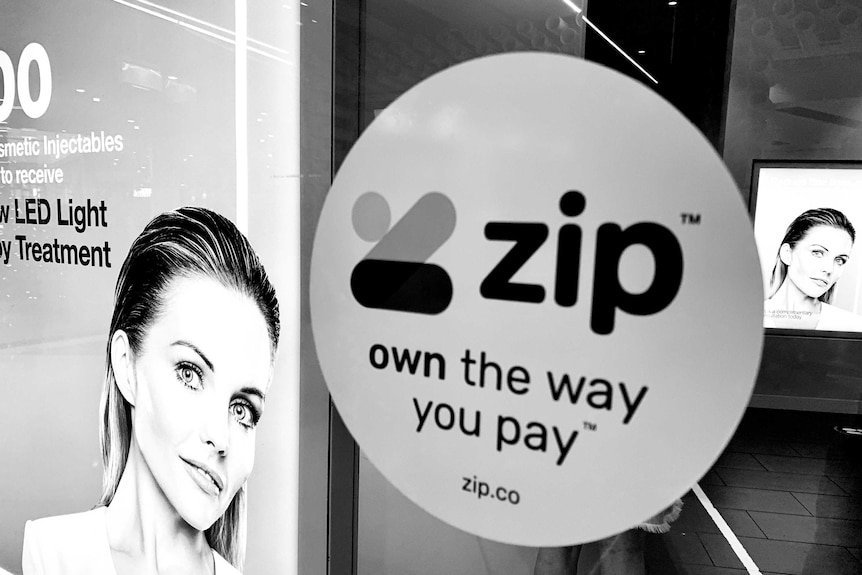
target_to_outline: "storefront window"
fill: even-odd
[[[115,282],[132,241],[155,215],[182,206],[200,206],[224,215],[246,233],[267,268],[281,300],[283,335],[266,421],[259,429],[257,460],[260,473],[249,481],[247,571],[292,570],[296,563],[297,378],[299,122],[299,2],[165,3],[117,0],[70,3],[38,0],[2,5],[0,53],[0,301],[0,380],[11,413],[0,425],[2,441],[0,567],[20,574],[25,521],[87,511],[99,503],[102,481],[98,415]]]
[[[677,8],[677,2],[622,3],[544,1],[525,3],[433,3],[368,1],[357,11],[351,3],[340,3],[343,13],[353,15],[340,25],[346,33],[336,60],[336,123],[341,119],[343,128],[334,130],[337,163],[363,130],[396,98],[429,76],[463,62],[488,55],[518,51],[545,52],[595,60],[634,78],[673,102],[706,132],[715,147],[719,147],[723,73],[729,13],[718,8],[699,12],[691,6]],[[403,496],[379,473],[364,454],[360,452],[358,470],[357,572],[361,575],[384,573],[457,573],[532,574],[538,552],[534,548],[505,545],[466,534],[430,516]],[[707,102],[702,101],[704,82],[715,91]],[[691,28],[710,29],[704,37]],[[704,65],[715,61],[718,53],[718,69]],[[694,77],[698,81],[686,84],[684,77]],[[701,54],[695,58],[691,52],[699,48]]]

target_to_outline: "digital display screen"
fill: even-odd
[[[753,166],[751,207],[764,284],[764,328],[810,332],[826,336],[851,336],[862,333],[862,252],[856,246],[856,235],[862,227],[862,162],[781,162],[755,161]]]

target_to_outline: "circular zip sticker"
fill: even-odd
[[[609,536],[649,519],[682,495],[708,470],[730,438],[748,402],[759,363],[762,340],[762,288],[751,224],[735,184],[709,143],[676,109],[644,86],[614,71],[569,56],[523,53],[487,57],[452,67],[422,82],[395,101],[365,131],[344,161],[323,207],[314,243],[310,289],[313,333],[322,370],[340,415],[372,463],[409,499],[445,522],[491,540],[533,546],[576,544]]]

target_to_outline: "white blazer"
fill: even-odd
[[[22,564],[24,575],[117,575],[112,559],[106,528],[106,507],[99,507],[89,511],[73,514],[45,518],[27,522],[25,528]],[[213,550],[216,575],[239,575],[239,571]]]

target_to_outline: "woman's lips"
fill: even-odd
[[[187,472],[196,484],[206,493],[212,496],[218,496],[223,489],[224,483],[220,476],[206,465],[180,457],[186,464]]]
[[[810,278],[814,283],[821,287],[825,287],[829,285],[828,281],[818,278]]]

